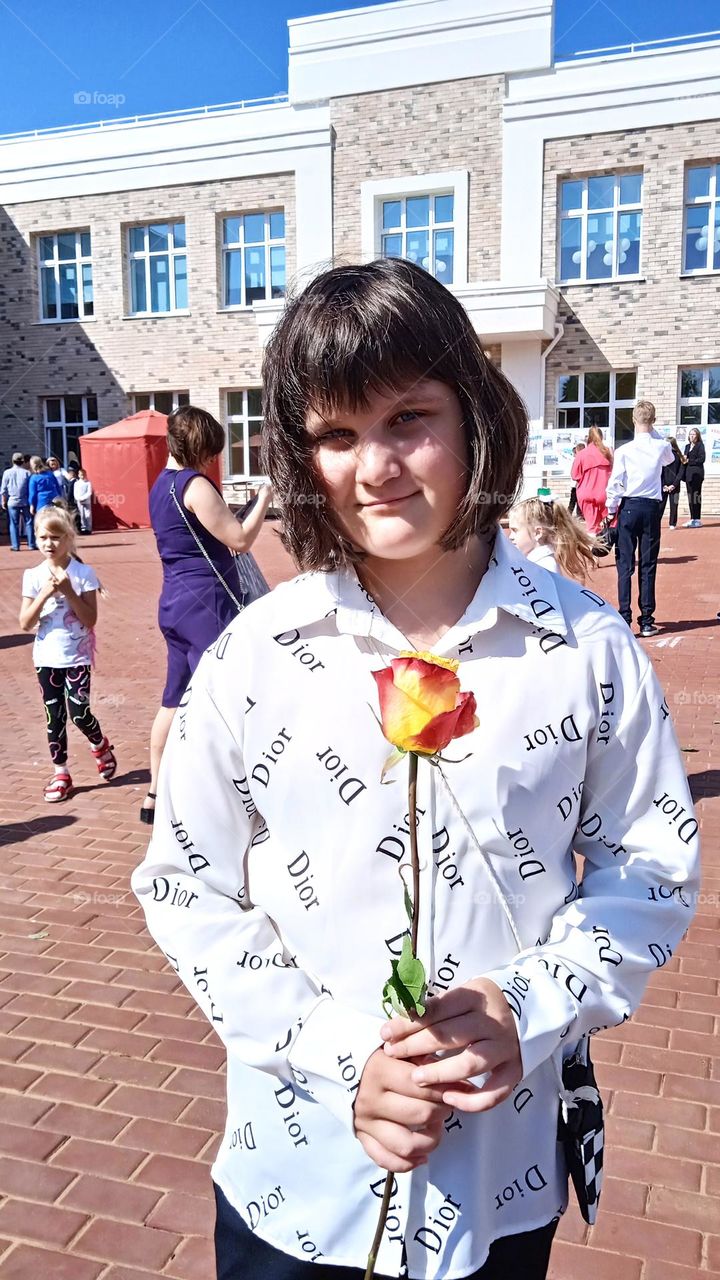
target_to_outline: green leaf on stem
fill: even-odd
[[[406,934],[403,940],[403,945],[400,959],[391,961],[392,975],[383,988],[383,1009],[389,1017],[391,1010],[401,1015],[416,1014],[421,1017],[425,1011],[424,1001],[426,985],[426,977],[424,967],[421,961],[413,955],[410,937]]]
[[[411,924],[413,919],[413,905],[408,891],[406,886],[404,886],[404,903],[407,916]]]

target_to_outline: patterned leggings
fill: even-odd
[[[94,746],[99,746],[103,740],[103,734],[99,724],[90,707],[91,669],[89,665],[78,665],[65,668],[37,667],[36,670],[41,688],[47,717],[48,743],[53,764],[64,765],[67,761],[67,721],[69,708],[71,720]]]

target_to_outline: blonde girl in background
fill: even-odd
[[[584,582],[589,571],[595,568],[594,552],[598,543],[562,504],[553,500],[534,497],[520,502],[510,511],[508,519],[508,536],[517,549],[530,560],[553,572]]]
[[[62,802],[72,793],[72,780],[67,767],[67,720],[69,711],[71,720],[89,741],[98,772],[107,782],[114,776],[117,766],[115,754],[90,707],[90,682],[94,643],[94,629],[97,619],[97,593],[101,588],[96,572],[77,557],[75,545],[76,531],[72,515],[62,507],[51,505],[41,508],[35,518],[35,537],[43,559],[38,566],[24,572],[19,620],[23,632],[37,629],[33,650],[33,657],[46,711],[48,742],[55,773],[44,788],[44,798],[49,803]]]
[[[76,503],[80,524],[80,534],[90,534],[92,530],[92,512],[91,508],[93,492],[92,485],[87,476],[87,472],[81,467],[78,472],[78,477],[74,485],[74,498]]]

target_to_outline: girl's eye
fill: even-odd
[[[420,419],[424,416],[422,413],[415,411],[407,410],[399,414],[397,420],[403,424],[406,424]]]
[[[313,438],[313,444],[316,446],[328,443],[339,441],[347,442],[350,438],[352,433],[346,429],[340,428],[335,428]]]

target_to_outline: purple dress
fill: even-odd
[[[188,482],[202,473],[189,468],[178,470],[165,468],[152,486],[149,497],[150,516],[163,569],[163,584],[159,602],[158,621],[168,649],[167,679],[162,699],[162,706],[176,708],[204,650],[213,643],[239,611],[202,553],[176,507],[171,495],[172,486],[188,521],[218,572],[226,581],[235,598],[242,603],[243,598],[232,552],[202,526],[195,516],[185,508],[183,495]]]

